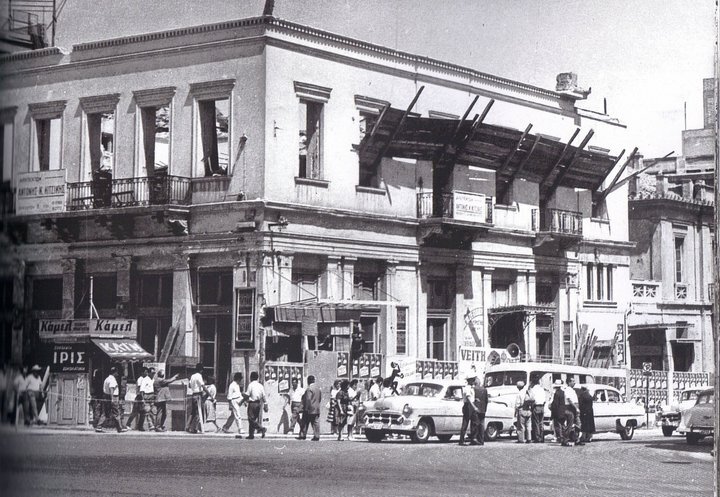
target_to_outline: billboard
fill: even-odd
[[[16,215],[40,214],[60,212],[65,211],[65,196],[66,192],[65,169],[57,170],[19,173],[16,188]]]

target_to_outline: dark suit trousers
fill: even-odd
[[[473,410],[466,403],[463,405],[462,412],[463,416],[462,421],[460,432],[460,442],[464,443],[468,429],[470,425]]]
[[[544,442],[544,406],[534,406],[532,413],[532,429],[533,441],[538,442]]]
[[[302,415],[301,424],[301,429],[300,438],[305,439],[306,437],[309,425],[312,425],[313,429],[313,439],[320,439],[320,433],[319,414],[310,414],[306,412]]]
[[[476,441],[481,444],[484,444],[485,428],[484,424],[485,422],[485,413],[480,413],[473,411],[471,415],[471,441]]]

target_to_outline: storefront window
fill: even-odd
[[[62,277],[54,278],[34,278],[32,282],[32,294],[33,310],[40,310],[45,311],[58,310],[62,310],[62,292],[63,288]],[[12,299],[12,292],[9,297]]]

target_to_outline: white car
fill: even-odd
[[[620,392],[613,387],[599,384],[584,384],[575,386],[579,396],[580,387],[586,387],[589,391],[593,398],[593,407],[596,433],[611,432],[618,433],[623,440],[632,440],[635,429],[645,425],[646,415],[644,407],[634,403],[626,402]]]
[[[402,387],[401,395],[388,397],[375,401],[373,406],[369,405],[362,416],[366,438],[371,442],[380,442],[388,434],[398,434],[409,435],[413,442],[426,442],[432,435],[443,441],[448,441],[455,435],[459,435],[462,422],[463,388],[466,382],[459,380],[411,380]],[[486,414],[485,423],[487,440],[493,440],[502,432],[511,433],[514,428],[514,407],[490,400]]]
[[[695,405],[697,399],[698,393],[707,389],[707,385],[700,387],[694,387],[688,388],[682,391],[678,399],[669,404],[661,406],[659,416],[664,436],[671,436],[680,423],[682,413]]]

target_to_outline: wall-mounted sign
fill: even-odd
[[[235,334],[234,346],[236,350],[254,350],[255,346],[254,344],[255,322],[254,316],[255,298],[255,288],[238,288],[236,291],[236,303]]]
[[[483,195],[455,191],[453,194],[453,218],[457,220],[461,220],[473,222],[484,223],[488,222],[487,217],[487,207],[486,209],[487,198]]]
[[[41,319],[39,322],[39,333],[41,338],[46,339],[65,336],[121,337],[126,338],[137,338],[137,320],[133,319],[69,319],[65,320],[47,319]]]
[[[16,214],[23,215],[62,212],[65,208],[65,169],[59,170],[18,173],[16,196]]]
[[[84,373],[88,372],[87,348],[87,343],[56,343],[54,344],[49,344],[46,349],[46,360],[52,373]]]

